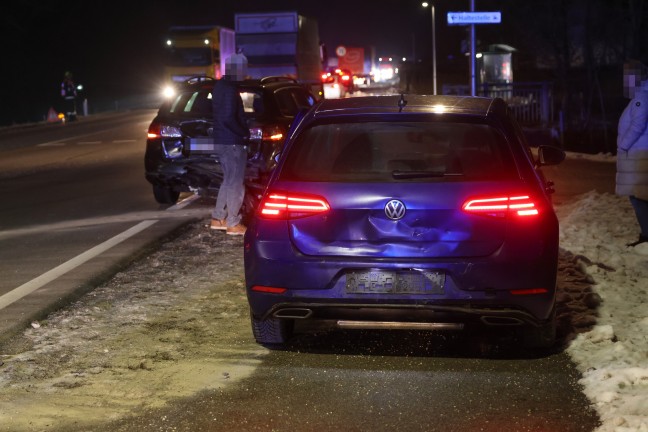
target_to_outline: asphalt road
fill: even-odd
[[[204,209],[191,210],[180,207],[166,208],[155,203],[150,186],[144,178],[143,161],[147,127],[154,115],[153,109],[124,113],[82,117],[78,121],[67,124],[41,124],[0,130],[0,231],[0,340],[9,337],[56,308],[68,303],[104,280],[178,226],[203,215]]]

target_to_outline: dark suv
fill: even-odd
[[[212,90],[216,80],[206,77],[194,77],[179,87],[176,95],[163,103],[149,127],[145,157],[145,177],[152,184],[154,196],[157,202],[164,204],[176,204],[181,192],[192,192],[202,195],[215,196],[222,181],[222,172],[218,159],[218,145],[211,140],[212,118]],[[246,187],[260,189],[274,163],[274,156],[280,150],[292,121],[302,108],[308,108],[315,103],[315,98],[310,91],[293,79],[282,77],[268,77],[258,80],[241,81],[239,87],[250,131],[248,166],[246,174]],[[249,208],[253,207],[254,194],[247,194],[245,204]]]

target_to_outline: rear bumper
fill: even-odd
[[[252,313],[258,318],[276,317],[286,318],[358,319],[433,322],[472,322],[490,325],[538,325],[549,318],[555,305],[555,293],[557,274],[557,244],[551,244],[539,255],[512,254],[503,250],[487,257],[467,259],[390,260],[382,259],[363,259],[356,257],[331,258],[296,256],[293,249],[273,243],[271,250],[277,253],[270,259],[251,242],[246,241],[244,254],[247,294]],[[345,274],[361,270],[427,272],[438,272],[445,275],[443,290],[422,294],[348,292]],[[252,290],[254,286],[285,288],[285,292],[279,294]],[[290,316],[285,310],[305,309],[301,316]],[[512,290],[538,290],[545,291],[517,293]],[[248,228],[250,237],[254,234],[253,226]]]
[[[531,326],[538,327],[546,323],[546,319],[539,318],[524,310],[505,307],[476,307],[472,305],[406,305],[400,304],[326,303],[297,303],[278,303],[257,318],[308,319],[337,320],[353,320],[367,322],[429,323],[442,324],[473,325],[498,327],[511,326]]]

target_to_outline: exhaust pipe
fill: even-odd
[[[415,330],[462,330],[465,326],[461,323],[436,323],[414,322],[397,322],[375,321],[360,321],[338,320],[337,325],[342,328],[355,329],[392,329]]]
[[[274,313],[273,316],[276,318],[303,319],[310,318],[314,312],[310,309],[306,308],[285,308],[287,309],[282,309]]]

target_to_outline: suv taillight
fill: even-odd
[[[263,126],[250,128],[250,139],[254,140],[273,141],[280,141],[284,139],[286,134],[285,128],[280,125],[265,125]]]
[[[151,123],[148,129],[147,136],[148,139],[152,139],[159,138],[160,136],[160,124],[156,122],[152,122],[154,123]]]
[[[147,135],[147,139],[164,138],[181,138],[182,134],[181,130],[177,127],[173,126],[165,125],[156,121],[155,121],[150,124]]]
[[[484,196],[472,198],[466,201],[462,206],[462,210],[467,213],[495,217],[500,217],[513,216],[524,217],[535,216],[539,214],[538,206],[534,200],[528,195],[500,195],[496,196]]]
[[[259,206],[258,213],[260,217],[268,219],[291,219],[304,217],[327,212],[330,208],[329,204],[323,197],[312,195],[277,192],[269,192],[263,198]]]

